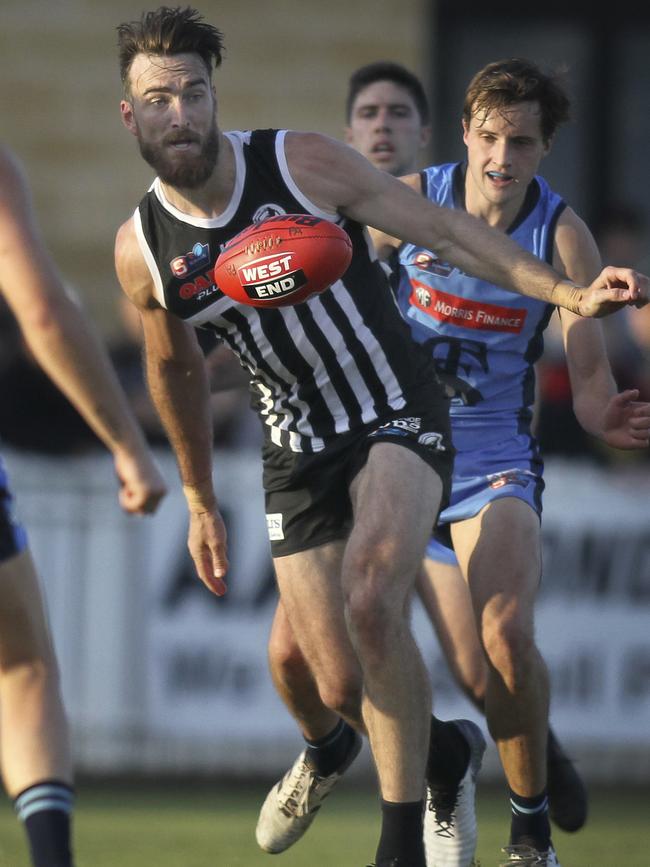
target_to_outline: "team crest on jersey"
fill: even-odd
[[[266,203],[258,208],[253,215],[252,219],[252,223],[256,225],[269,218],[269,217],[278,216],[286,214],[286,210],[279,205],[272,203]]]
[[[209,262],[210,256],[209,245],[197,242],[187,254],[179,256],[170,261],[170,269],[176,278],[183,278],[205,267]]]
[[[449,277],[454,270],[454,267],[442,261],[429,251],[417,250],[410,258],[408,264],[413,265],[426,272],[434,274],[441,277]]]

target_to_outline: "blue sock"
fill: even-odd
[[[29,842],[33,867],[73,867],[71,848],[71,814],[73,809],[74,793],[70,786],[58,780],[46,780],[29,787],[15,798],[14,805],[18,818],[23,822]]]

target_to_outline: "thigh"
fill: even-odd
[[[0,562],[0,667],[5,669],[33,659],[54,657],[41,588],[29,550],[24,550],[15,556]]]
[[[346,561],[357,558],[363,563],[373,563],[375,568],[365,569],[368,580],[382,581],[382,586],[377,589],[390,595],[404,596],[412,588],[440,508],[443,485],[436,471],[414,451],[392,442],[377,442],[370,449],[366,463],[352,482],[353,524],[346,550]]]
[[[520,611],[527,612],[532,618],[532,610],[541,575],[540,519],[535,510],[519,497],[505,497],[490,502],[476,516],[452,525],[452,537],[460,568],[467,579],[478,616],[487,605],[499,609],[514,605]]]
[[[344,542],[334,542],[282,557],[274,557],[274,565],[282,602],[283,612],[300,649],[317,679],[330,672],[338,672],[340,676],[356,674],[358,667],[355,654],[351,645],[345,621],[341,576],[341,568],[344,546]]]

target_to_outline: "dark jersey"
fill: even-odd
[[[153,278],[156,298],[163,307],[192,325],[210,328],[235,352],[250,375],[253,404],[262,421],[267,440],[296,452],[320,452],[332,437],[360,427],[402,409],[408,400],[440,396],[430,355],[413,341],[398,309],[365,227],[335,213],[324,213],[302,193],[289,174],[284,147],[286,131],[262,130],[226,133],[235,153],[236,177],[232,199],[219,218],[195,218],[182,213],[167,201],[158,178],[139,204],[134,216],[139,244]],[[349,234],[353,247],[352,264],[342,278],[321,294],[295,306],[267,310],[239,304],[223,294],[214,283],[211,269],[224,243],[252,223],[280,213],[308,213],[339,223]]]

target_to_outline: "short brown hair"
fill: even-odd
[[[189,7],[169,7],[163,6],[153,11],[143,13],[138,21],[123,23],[117,26],[120,73],[125,95],[130,96],[128,74],[136,54],[167,55],[194,53],[201,57],[210,75],[213,69],[222,64],[223,40],[222,33],[216,28],[206,23],[198,11]]]
[[[547,144],[553,136],[558,126],[568,120],[570,104],[568,97],[560,81],[560,73],[546,74],[530,61],[518,58],[511,58],[490,63],[476,73],[470,82],[466,91],[462,117],[468,126],[473,116],[480,112],[485,113],[495,109],[501,110],[520,102],[538,102],[540,106],[542,137]]]

